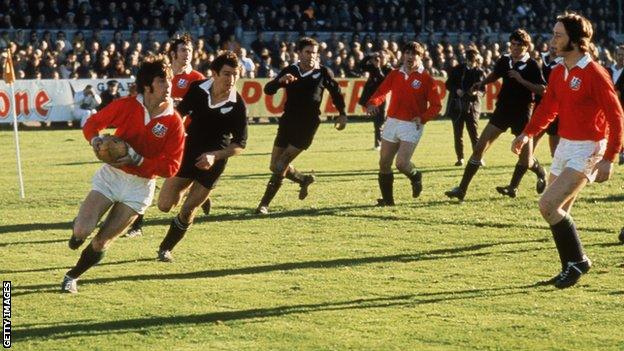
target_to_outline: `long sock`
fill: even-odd
[[[383,173],[379,173],[378,178],[379,185],[383,200],[388,204],[394,204],[393,193],[393,188],[394,174],[392,173],[387,174]]]
[[[76,279],[89,269],[94,266],[101,261],[104,256],[105,252],[101,251],[99,252],[94,250],[90,243],[82,252],[80,257],[78,261],[74,267],[66,273],[68,276]]]
[[[481,165],[480,160],[474,160],[471,158],[468,162],[465,168],[462,179],[459,186],[460,188],[464,193],[467,192],[468,187],[472,179],[477,172]]]
[[[143,224],[144,215],[143,214],[139,214],[136,219],[133,223],[131,227],[132,231],[133,230],[141,229]]]
[[[287,169],[285,177],[290,180],[296,183],[301,185],[304,181],[305,175],[297,170],[294,167],[290,166]]]
[[[190,224],[183,223],[177,215],[172,221],[169,228],[168,232],[163,240],[160,245],[160,250],[163,251],[165,250],[172,251],[175,246],[182,240],[186,232],[190,226]]]
[[[539,160],[535,159],[534,160],[533,166],[529,168],[532,172],[536,174],[539,178],[544,178],[546,177],[546,173],[543,167],[538,161]]]
[[[267,184],[266,188],[265,193],[262,198],[260,204],[264,206],[268,206],[276,194],[279,190],[282,184],[283,180],[282,176],[277,174],[273,174]]]
[[[514,170],[509,186],[512,188],[518,188],[519,185],[522,179],[526,173],[528,169],[528,167],[519,163],[517,163]]]
[[[412,168],[412,169],[409,175],[407,175],[407,176],[411,183],[420,182],[422,179],[422,173],[417,170],[416,168]]]
[[[572,219],[568,214],[561,221],[551,226],[551,231],[552,231],[562,264],[569,262],[579,262],[583,260],[584,250],[575,225]]]

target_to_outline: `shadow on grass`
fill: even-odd
[[[0,234],[6,234],[18,232],[26,232],[40,230],[72,230],[72,221],[67,221],[65,222],[43,223],[32,223],[16,224],[4,225],[0,226]]]
[[[371,298],[355,299],[355,300],[292,305],[229,311],[212,312],[203,314],[183,315],[155,317],[148,317],[88,323],[78,323],[58,324],[46,327],[26,328],[16,328],[14,334],[14,340],[45,339],[55,339],[76,336],[91,336],[116,333],[131,332],[148,328],[178,327],[188,325],[212,323],[219,323],[279,317],[298,314],[308,314],[318,312],[358,310],[378,308],[389,308],[414,307],[420,305],[442,303],[452,301],[495,297],[500,296],[521,295],[536,290],[547,291],[553,289],[541,287],[535,284],[526,285],[479,289],[455,290]]]
[[[64,239],[55,239],[53,240],[49,240],[29,241],[9,242],[7,243],[0,243],[0,247],[13,246],[25,245],[36,244],[45,244],[54,243],[65,242],[68,240]],[[1,274],[3,272],[1,271],[0,271]]]
[[[90,279],[79,282],[81,285],[100,284],[123,281],[138,281],[172,279],[195,279],[216,278],[235,275],[241,275],[258,274],[279,271],[289,271],[311,269],[322,269],[348,267],[370,264],[400,262],[405,263],[409,262],[484,256],[499,253],[498,251],[486,252],[476,252],[483,249],[505,245],[537,243],[549,242],[548,238],[539,239],[510,241],[505,241],[431,250],[418,253],[350,258],[343,258],[328,260],[321,260],[298,262],[291,262],[267,265],[188,272],[181,273],[147,274]],[[38,285],[15,286],[13,296],[27,295],[35,293],[58,292],[58,284],[42,284]],[[535,251],[535,248],[525,248],[520,250],[503,251],[502,253],[513,253],[531,251]]]
[[[46,272],[60,270],[67,270],[73,267],[65,266],[58,266],[56,267],[39,268],[20,270],[1,270],[0,274],[14,274],[25,273],[42,272]],[[155,257],[151,258],[146,258],[118,261],[101,263],[97,266],[111,266],[127,264],[143,262],[149,262],[156,261]],[[64,242],[67,240],[61,240]]]
[[[87,161],[77,162],[63,163],[55,164],[58,166],[78,166],[92,164],[96,164],[101,163],[101,161],[95,160],[93,161]]]

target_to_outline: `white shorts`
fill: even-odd
[[[570,168],[582,173],[586,176],[590,183],[594,181],[596,176],[595,165],[603,158],[608,140],[604,139],[599,141],[577,141],[561,138],[555,152],[552,163],[550,172],[558,177],[565,168]]]
[[[424,125],[416,122],[400,120],[396,118],[388,117],[383,127],[381,138],[392,143],[397,143],[401,141],[418,144],[424,129]]]
[[[129,174],[112,166],[105,164],[96,172],[92,180],[92,189],[100,193],[113,202],[118,202],[123,203],[135,211],[139,214],[143,214],[153,201],[155,190],[156,180],[144,178]]]

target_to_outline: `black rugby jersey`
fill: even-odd
[[[529,110],[530,105],[533,101],[533,93],[516,80],[508,76],[509,70],[515,70],[519,72],[522,78],[534,84],[546,85],[538,63],[526,53],[522,58],[515,63],[512,63],[512,59],[510,55],[505,55],[496,62],[494,69],[494,74],[503,79],[502,86],[497,99],[496,107],[506,110],[519,111],[524,111]]]
[[[554,58],[549,55],[542,55],[542,63],[543,61],[541,68],[542,75],[547,85],[548,81],[552,69],[561,61],[556,58]],[[535,99],[537,105],[541,100],[542,96],[536,95]]]
[[[323,92],[326,88],[330,93],[334,105],[341,114],[345,114],[345,103],[339,86],[337,82],[334,78],[333,72],[327,67],[320,65],[307,72],[302,74],[297,63],[285,68],[272,80],[265,85],[264,90],[265,94],[270,95],[275,94],[280,87],[284,87],[286,91],[287,97],[284,108],[284,113],[282,117],[285,120],[292,120],[318,118],[321,113],[320,106],[323,96]],[[281,85],[278,80],[287,74],[291,74],[298,79],[287,85]]]
[[[233,89],[228,99],[217,104],[211,103],[210,88],[213,82],[212,78],[193,82],[187,93],[177,107],[178,111],[183,115],[190,114],[191,122],[188,127],[185,145],[185,154],[184,158],[193,160],[204,152],[220,150],[225,148],[231,143],[236,143],[245,148],[247,139],[247,118],[246,107],[241,96]]]

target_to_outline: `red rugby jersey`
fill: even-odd
[[[125,166],[121,168],[124,172],[146,178],[165,177],[170,177],[176,174],[180,166],[183,154],[184,144],[184,130],[181,119],[170,101],[170,106],[158,116],[151,118],[143,104],[143,95],[129,96],[115,100],[88,119],[83,129],[83,133],[88,142],[98,135],[101,130],[109,126],[116,126],[115,135],[125,141],[139,154],[145,158],[139,166]]]
[[[442,108],[441,101],[438,91],[435,86],[435,80],[421,67],[409,75],[402,69],[396,69],[391,71],[368,101],[368,103],[378,106],[384,101],[388,92],[392,92],[392,96],[387,113],[388,118],[396,118],[401,120],[410,121],[419,116],[423,124],[431,120],[436,117]]]
[[[201,73],[195,70],[191,70],[188,72],[184,72],[180,74],[174,75],[172,82],[172,86],[171,97],[175,99],[182,99],[190,87],[191,83],[197,80],[205,79],[205,76]]]
[[[551,72],[546,92],[541,102],[535,110],[531,119],[525,128],[525,134],[532,136],[537,134],[548,126],[548,125],[559,114],[559,122],[558,133],[561,137],[571,140],[590,140],[597,141],[608,137],[607,147],[603,159],[614,161],[622,146],[622,133],[624,113],[616,95],[613,84],[606,70],[586,55],[569,72],[564,64],[557,65]]]

